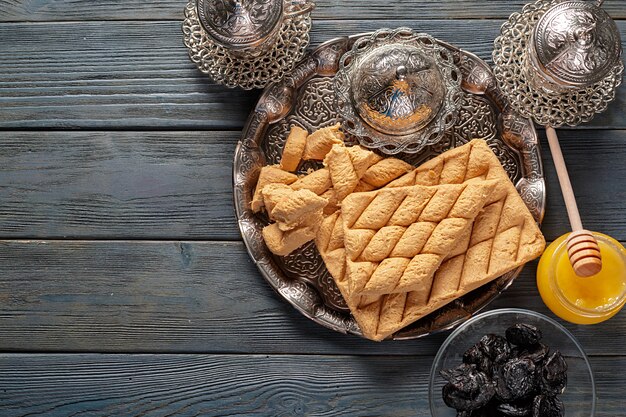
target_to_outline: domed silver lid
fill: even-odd
[[[361,59],[359,67],[355,69],[352,84],[353,101],[359,115],[368,125],[381,132],[392,135],[403,135],[417,132],[434,119],[442,105],[446,91],[443,78],[433,59],[428,56],[417,46],[402,44],[392,44],[382,46],[373,50]]]
[[[217,43],[225,47],[234,49],[249,48],[261,43],[280,25],[283,15],[283,0],[197,0],[197,6],[199,19],[207,34]]]
[[[550,9],[541,17],[532,34],[531,47],[531,58],[547,78],[558,84],[581,87],[593,84],[605,78],[619,62],[621,54],[621,43],[618,29],[615,23],[605,11],[593,2],[585,1],[566,1],[557,4]]]
[[[351,50],[342,57],[335,79],[335,87],[337,110],[344,120],[344,128],[358,139],[363,146],[377,148],[386,153],[410,152],[414,153],[441,140],[448,129],[455,123],[462,96],[460,87],[461,76],[451,53],[429,35],[414,32],[406,27],[394,30],[382,29],[369,36],[358,39]]]

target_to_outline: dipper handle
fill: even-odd
[[[569,259],[572,266],[577,276],[586,277],[594,275],[602,269],[602,263],[600,249],[596,240],[592,233],[583,229],[582,223],[569,177],[556,132],[552,127],[546,125],[546,131],[550,148],[566,207],[571,227],[573,231],[568,238],[567,243]]]

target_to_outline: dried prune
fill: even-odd
[[[456,417],[482,417],[483,414],[478,410],[457,410],[457,414]]]
[[[535,345],[541,340],[542,334],[540,330],[535,326],[523,323],[518,323],[508,328],[505,332],[506,339],[511,343],[515,345],[520,346],[527,347]]]
[[[532,360],[537,366],[545,359],[549,352],[549,347],[540,343],[532,346],[526,347],[516,347],[513,351],[512,356],[517,357],[521,359],[527,358]]]
[[[440,371],[441,375],[449,381],[442,389],[442,393],[444,401],[447,405],[458,410],[474,410],[483,406],[489,402],[493,396],[495,392],[493,384],[486,374],[477,370],[474,365],[463,364],[455,369]]]
[[[561,394],[565,389],[567,382],[567,364],[561,353],[557,350],[545,360],[540,372],[540,377],[542,390],[553,395]]]
[[[444,402],[450,407],[460,410],[475,410],[481,408],[490,401],[494,394],[494,390],[492,382],[485,378],[477,394],[473,396],[467,396],[464,392],[457,389],[450,383],[443,386],[442,393]]]
[[[532,412],[532,403],[528,402],[529,403],[516,404],[504,403],[499,405],[496,409],[500,414],[509,417],[523,417],[530,416]]]
[[[467,364],[478,364],[482,357],[484,357],[484,352],[480,348],[480,344],[475,344],[465,351],[463,355],[463,362]]]
[[[450,407],[454,408],[458,410],[470,410],[474,408],[468,408],[468,404],[471,404],[471,400],[468,395],[457,389],[452,385],[452,384],[448,383],[442,387],[442,397],[446,405]]]
[[[506,338],[495,334],[486,334],[479,341],[464,352],[462,364],[456,368],[441,371],[441,375],[449,382],[442,389],[444,402],[457,410],[457,417],[563,417],[563,404],[556,396],[564,391],[567,380],[567,364],[559,351],[551,353],[549,347],[540,342],[542,335],[539,329],[531,325],[520,323],[506,329]]]
[[[506,361],[509,357],[511,353],[511,348],[507,340],[500,336],[493,334],[487,334],[481,338],[480,343],[480,348],[490,360],[494,363],[502,363]]]
[[[463,362],[467,364],[475,364],[478,370],[485,373],[489,376],[491,376],[492,368],[492,362],[491,360],[484,351],[481,346],[480,342],[471,347],[464,353],[463,358]]]
[[[473,400],[475,405],[479,408],[483,406],[489,402],[493,397],[495,393],[493,382],[483,373],[480,374],[485,375],[484,379],[481,383],[479,391],[477,396]]]
[[[495,394],[496,399],[502,402],[507,402],[512,400],[513,396],[508,387],[504,378],[502,366],[494,367],[492,375],[492,380],[494,384]]]
[[[475,365],[462,364],[458,367],[440,371],[440,375],[451,384],[454,388],[463,392],[469,396],[475,394],[479,388],[477,374],[476,376],[477,370]]]
[[[561,400],[554,396],[539,395],[534,398],[532,410],[532,417],[564,417],[564,406]]]
[[[510,393],[511,399],[518,399],[526,397],[538,389],[538,383],[535,372],[536,368],[535,364],[529,359],[512,359],[502,366],[502,375],[507,389]]]

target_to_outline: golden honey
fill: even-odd
[[[592,324],[601,322],[617,314],[626,302],[626,250],[618,241],[604,234],[593,232],[598,242],[602,258],[602,270],[597,274],[590,277],[580,277],[575,274],[568,257],[566,244],[567,234],[559,238],[547,247],[539,263],[537,271],[537,285],[541,296],[544,302],[554,314],[569,322],[580,324]]]

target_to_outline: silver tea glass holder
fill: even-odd
[[[526,5],[520,13],[513,13],[502,27],[500,36],[495,39],[493,53],[494,71],[499,87],[517,112],[541,125],[557,128],[566,125],[573,126],[590,121],[595,114],[603,112],[615,97],[616,88],[621,84],[624,65],[621,59],[621,44],[618,30],[614,22],[600,6],[602,2],[559,0],[537,0]]]
[[[293,69],[298,61],[302,59],[309,42],[309,34],[311,27],[311,12],[316,5],[310,0],[190,0],[185,8],[185,18],[182,28],[185,46],[189,49],[189,55],[200,71],[208,75],[216,82],[232,88],[237,87],[245,89],[263,88],[270,83],[281,79]]]

